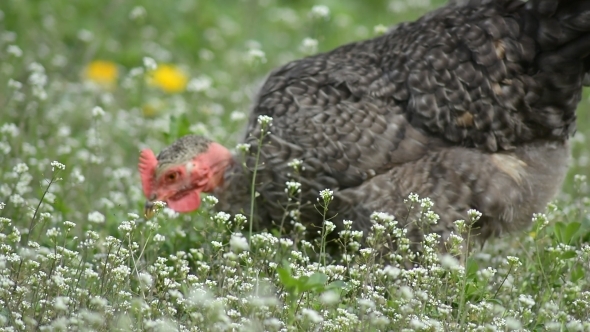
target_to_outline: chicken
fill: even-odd
[[[450,3],[412,22],[401,23],[382,36],[341,46],[331,51],[290,62],[272,72],[259,91],[242,142],[251,146],[248,154],[233,153],[223,146],[204,137],[191,135],[183,137],[156,155],[149,149],[141,151],[139,167],[148,213],[154,201],[165,201],[170,208],[182,213],[199,209],[201,193],[212,193],[219,199],[218,210],[249,216],[252,178],[255,169],[256,207],[254,217],[257,229],[277,227],[291,208],[285,188],[288,181],[300,182],[299,217],[307,225],[320,225],[325,218],[330,218],[340,230],[344,220],[353,220],[353,229],[367,231],[371,226],[370,213],[377,211],[394,215],[416,241],[423,236],[417,225],[404,221],[409,212],[404,200],[411,193],[430,198],[440,219],[430,230],[445,240],[456,228],[454,221],[468,218],[467,211],[474,208],[483,214],[473,227],[473,236],[481,240],[507,232],[522,230],[530,225],[532,215],[542,211],[559,190],[568,168],[569,153],[568,140],[575,131],[576,111],[590,64],[590,1],[540,0],[472,0],[465,3]],[[334,192],[326,217],[318,212],[318,192],[327,188]],[[293,169],[293,160],[300,160],[299,172]],[[272,117],[272,126],[267,125],[265,116]]]

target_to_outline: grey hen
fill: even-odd
[[[467,219],[468,209],[476,209],[483,214],[476,225],[476,233],[482,239],[528,226],[533,213],[541,212],[558,191],[565,175],[569,156],[568,139],[575,131],[576,107],[581,98],[584,77],[590,68],[590,1],[533,0],[526,3],[515,0],[485,1],[473,0],[463,4],[451,4],[427,14],[414,22],[400,24],[383,36],[342,46],[331,51],[291,62],[273,71],[262,86],[250,117],[243,143],[250,144],[250,153],[245,157],[234,155],[220,145],[198,136],[183,137],[156,156],[149,150],[142,151],[139,167],[148,209],[155,200],[166,201],[169,207],[180,212],[198,210],[201,192],[213,193],[220,199],[219,210],[249,215],[252,171],[256,166],[256,221],[262,227],[272,227],[284,220],[287,208],[286,182],[293,180],[301,183],[300,219],[307,224],[321,225],[323,218],[315,206],[319,191],[328,187],[335,193],[328,214],[339,228],[344,220],[353,220],[354,229],[367,230],[371,226],[370,215],[374,210],[389,213],[401,219],[409,213],[404,199],[411,193],[431,198],[440,220],[432,229],[444,239],[455,229],[454,220]],[[261,124],[258,120],[261,115],[272,117],[272,126],[260,145]],[[416,241],[422,235],[415,224],[405,224]],[[300,159],[302,168],[297,177],[290,163]]]

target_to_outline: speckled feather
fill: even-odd
[[[210,139],[200,136],[192,135],[188,135],[178,139],[173,143],[162,150],[157,156],[157,162],[156,175],[158,175],[171,165],[183,164],[194,158],[194,156],[205,152],[212,141]]]
[[[250,117],[245,143],[251,144],[252,155],[261,148],[257,179],[257,218],[263,227],[281,223],[285,213],[285,182],[293,179],[302,183],[302,220],[314,224],[321,224],[321,216],[313,206],[321,189],[333,188],[335,197],[330,207],[338,226],[344,218],[354,220],[357,229],[368,229],[370,212],[385,211],[399,217],[407,213],[403,200],[411,191],[432,198],[441,220],[435,230],[445,236],[453,229],[453,220],[466,218],[467,209],[474,208],[484,213],[479,225],[482,238],[528,226],[532,213],[540,212],[559,189],[566,171],[569,152],[566,142],[575,130],[575,110],[581,98],[582,82],[590,64],[590,1],[535,0],[527,3],[511,0],[490,1],[473,0],[463,4],[451,4],[427,14],[415,22],[400,24],[383,36],[342,46],[331,51],[291,62],[273,71],[261,89]],[[250,173],[237,164],[226,173],[225,186],[215,192],[221,200],[219,209],[235,212],[249,212]],[[272,116],[273,124],[263,146],[258,145],[260,129],[257,119],[261,115]],[[302,159],[304,168],[299,178],[292,179],[292,169],[286,164],[294,159]],[[245,159],[250,170],[254,167],[254,156]]]

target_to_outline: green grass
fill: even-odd
[[[450,330],[481,331],[590,331],[590,302],[589,189],[585,177],[590,175],[590,152],[584,138],[590,134],[588,93],[578,108],[578,132],[572,143],[574,158],[561,195],[545,214],[537,217],[530,232],[504,237],[475,250],[463,268],[452,256],[436,257],[435,238],[426,237],[422,269],[406,270],[376,262],[373,248],[359,249],[357,233],[343,232],[345,261],[338,263],[316,259],[324,244],[303,241],[301,230],[286,240],[264,232],[246,240],[239,232],[249,233],[245,218],[216,214],[209,209],[181,216],[164,209],[152,222],[139,217],[144,201],[136,168],[139,149],[148,146],[156,152],[186,132],[205,134],[231,148],[236,145],[256,90],[270,69],[309,53],[301,47],[305,37],[318,40],[317,51],[326,51],[342,44],[375,35],[374,27],[413,19],[444,1],[322,1],[330,10],[329,20],[308,16],[315,2],[276,0],[208,1],[186,0],[170,1],[148,0],[140,2],[146,16],[130,1],[0,0],[0,214],[0,330],[70,330],[295,331],[446,331]],[[144,56],[182,67],[195,84],[210,81],[211,85],[177,94],[168,94],[150,86],[132,73],[144,70]],[[88,63],[99,58],[116,63],[120,71],[116,86],[109,91],[84,81],[82,73]],[[409,254],[404,232],[388,216],[375,215],[374,248],[388,235],[398,238],[400,259]],[[459,252],[461,237],[454,237],[449,245]],[[154,116],[145,116],[146,104],[157,110]],[[257,47],[264,52],[264,58],[251,57]],[[205,205],[212,206],[216,201],[207,197]]]

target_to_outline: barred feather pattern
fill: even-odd
[[[466,218],[467,209],[474,208],[484,213],[480,223],[482,238],[526,227],[533,213],[540,212],[559,190],[567,168],[569,153],[567,140],[575,132],[576,108],[581,98],[584,77],[590,66],[590,1],[533,0],[526,3],[515,0],[473,0],[453,2],[413,22],[401,23],[383,36],[342,46],[331,51],[291,62],[273,71],[266,80],[254,105],[243,142],[251,144],[251,153],[245,160],[247,171],[236,165],[227,172],[225,186],[215,193],[221,198],[220,208],[236,212],[248,211],[251,170],[257,166],[257,217],[263,228],[284,221],[286,205],[285,182],[294,180],[302,183],[302,219],[311,224],[321,224],[322,217],[313,206],[320,190],[327,188],[334,190],[334,200],[330,207],[338,226],[344,218],[354,220],[357,229],[368,229],[370,212],[385,211],[399,217],[407,213],[403,200],[411,191],[432,198],[435,211],[442,216],[436,231],[444,236],[453,230],[453,220]],[[273,124],[263,143],[259,144],[260,125],[256,120],[261,114],[273,117]],[[302,160],[304,168],[296,179],[288,163],[294,159]],[[260,148],[260,160],[256,166],[254,157]]]

